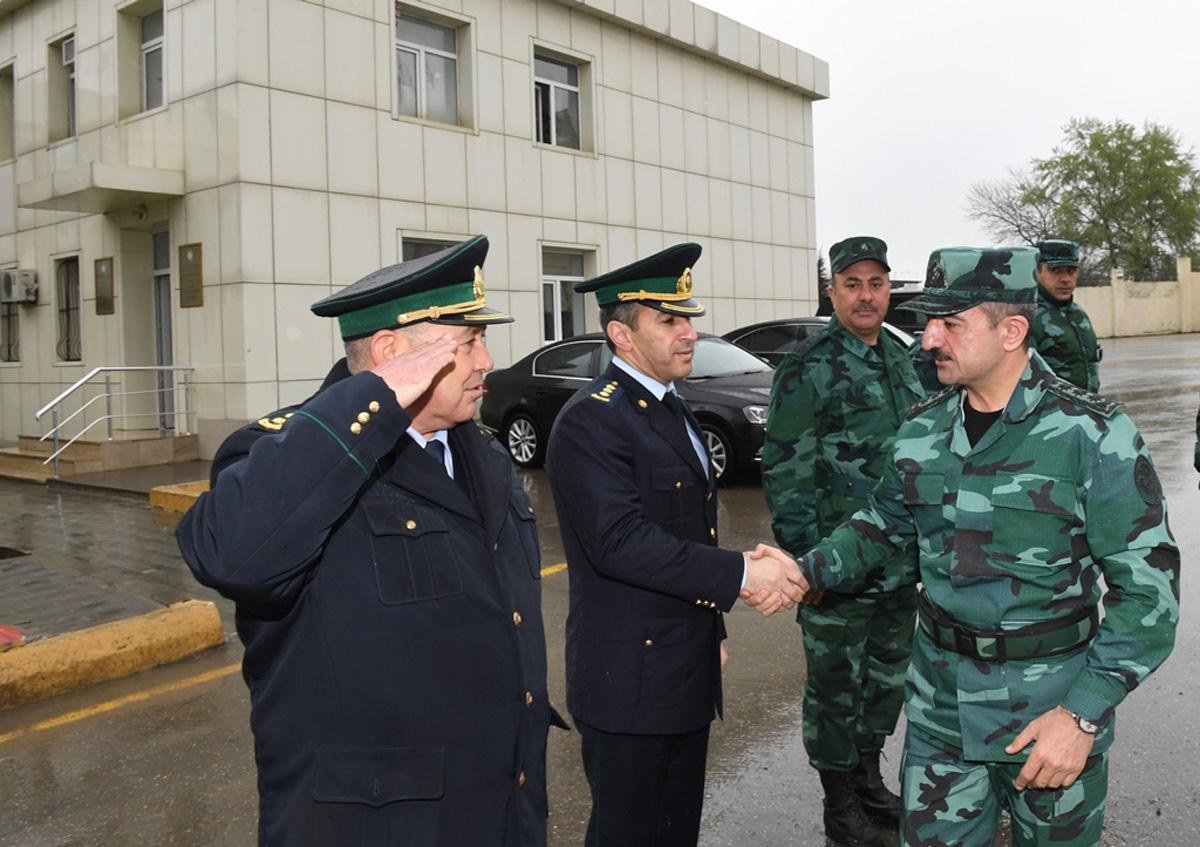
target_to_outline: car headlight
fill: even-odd
[[[748,421],[754,424],[761,425],[765,425],[767,420],[767,407],[760,405],[750,405],[742,408],[743,413]]]

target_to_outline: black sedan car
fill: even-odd
[[[722,338],[750,352],[777,367],[786,355],[797,348],[804,339],[822,329],[831,318],[823,316],[804,316],[763,322],[738,328],[724,334]],[[914,337],[905,331],[885,322],[882,327],[906,348],[913,343]]]
[[[561,408],[574,393],[602,374],[612,357],[601,333],[591,333],[552,343],[524,357],[509,368],[494,371],[486,377],[486,391],[479,411],[482,424],[495,431],[518,465],[535,468],[543,463],[548,435]],[[730,478],[760,462],[773,369],[762,360],[717,337],[701,333],[696,343],[691,376],[675,387],[699,420],[716,476]]]

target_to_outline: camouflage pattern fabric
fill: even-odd
[[[1054,377],[1035,352],[1000,418],[972,448],[963,426],[962,389],[948,388],[915,405],[898,434],[884,474],[868,505],[802,559],[801,566],[815,589],[893,588],[918,576],[932,601],[957,621],[976,629],[1011,629],[1044,621],[1069,619],[1100,601],[1102,576],[1104,617],[1090,645],[1064,656],[982,663],[936,647],[922,630],[917,633],[907,684],[906,717],[920,733],[963,749],[964,759],[977,762],[1023,762],[1028,750],[1009,756],[1003,749],[1028,722],[1059,704],[1101,725],[1092,752],[1101,753],[1112,743],[1114,708],[1167,657],[1173,647],[1179,607],[1179,551],[1169,530],[1162,488],[1145,445],[1133,422],[1111,402],[1083,392]],[[908,574],[883,566],[914,546],[919,555]]]
[[[931,739],[910,728],[906,739],[901,768],[902,795],[913,798],[901,818],[901,839],[906,847],[944,847],[948,845],[992,845],[1001,808],[1010,810],[1014,846],[1053,845],[1060,847],[1093,847],[1100,843],[1107,793],[1107,752],[1091,756],[1076,781],[1069,788],[1016,790],[1015,783],[1021,763],[996,762],[974,763],[963,760],[962,751],[953,745]]]
[[[1057,302],[1039,283],[1037,287],[1038,307],[1031,331],[1032,344],[1055,374],[1080,388],[1094,393],[1099,391],[1099,346],[1094,328],[1083,308],[1072,299],[1065,303]]]
[[[822,770],[849,771],[859,762],[859,750],[879,749],[895,728],[904,697],[904,681],[912,651],[916,605],[916,588],[908,586],[896,592],[847,595],[828,592],[818,605],[797,607],[807,665],[802,724],[804,745],[812,766]]]
[[[849,332],[835,318],[780,364],[774,377],[762,460],[763,486],[777,543],[794,555],[805,551],[865,504],[886,463],[887,453],[908,408],[923,394],[903,347],[881,331],[875,350]],[[894,729],[903,697],[903,680],[911,653],[916,595],[911,582],[882,596],[875,590],[860,597],[830,594],[815,606],[800,606],[797,618],[802,627],[807,669],[803,719],[804,744],[814,768],[847,771],[858,763],[858,750],[877,748]]]
[[[918,337],[910,346],[908,352],[911,363],[925,392],[929,394],[939,391],[945,387],[939,380],[931,352],[923,350],[921,346],[921,341]]]

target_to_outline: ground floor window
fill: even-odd
[[[582,253],[546,249],[543,253],[542,297],[543,313],[543,339],[546,343],[576,336],[585,333],[584,295],[574,292],[574,283],[584,280],[584,257]]]
[[[79,261],[76,257],[59,261],[56,268],[56,284],[58,327],[56,350],[59,359],[63,361],[81,361],[80,304]]]
[[[14,303],[0,303],[0,361],[7,362],[19,362],[19,338],[18,305]]]

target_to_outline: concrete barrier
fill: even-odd
[[[188,600],[157,611],[100,625],[86,629],[15,645],[0,654],[0,710],[130,674],[178,660],[226,642],[216,605],[208,601]]]

